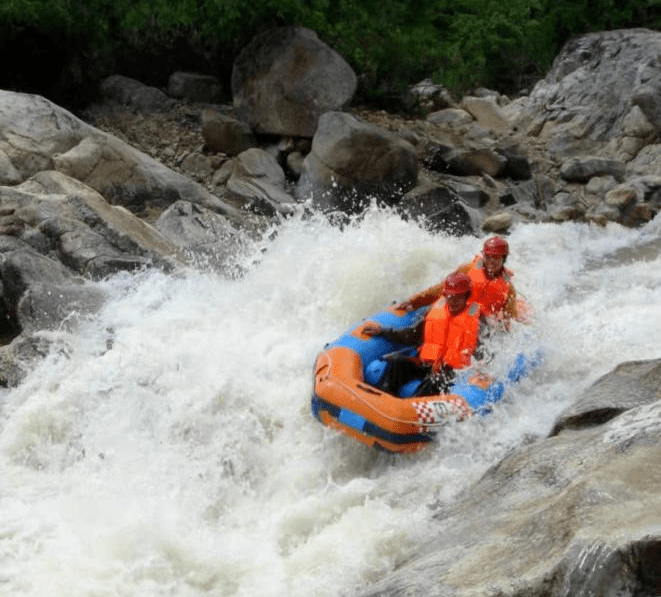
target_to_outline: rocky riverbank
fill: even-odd
[[[0,180],[2,260],[2,335],[9,339],[60,324],[72,300],[85,313],[100,301],[91,281],[125,269],[203,264],[229,276],[241,273],[236,258],[244,244],[296,213],[321,212],[339,220],[358,214],[373,201],[433,231],[459,235],[506,231],[519,222],[583,222],[587,224],[639,226],[653,219],[661,204],[661,143],[661,71],[649,57],[661,50],[661,34],[643,29],[589,34],[566,45],[551,70],[528,94],[512,99],[484,89],[459,99],[428,81],[412,87],[402,101],[409,115],[345,107],[355,89],[355,74],[310,31],[289,28],[256,38],[235,66],[234,105],[213,104],[214,82],[194,74],[176,73],[165,91],[117,75],[102,85],[102,102],[87,109],[80,118],[38,96],[0,91]],[[48,289],[61,286],[63,301],[53,301]],[[268,88],[270,101],[248,91]],[[271,70],[255,69],[255,61],[272,64]],[[310,54],[309,61],[296,62],[296,53]]]
[[[117,76],[104,82],[104,101],[77,117],[41,97],[0,90],[0,331],[6,343],[0,350],[0,382],[18,387],[31,367],[50,350],[68,350],[61,336],[55,341],[48,331],[73,328],[81,318],[92,317],[107,298],[98,281],[119,272],[158,267],[169,273],[185,267],[208,268],[222,276],[241,276],[241,247],[291,216],[318,212],[343,222],[373,201],[433,231],[457,235],[507,231],[520,222],[580,222],[586,225],[640,226],[654,219],[661,205],[661,70],[655,57],[661,52],[661,33],[645,30],[602,32],[584,36],[566,45],[545,79],[520,98],[506,98],[486,89],[458,99],[428,82],[411,89],[408,102],[416,117],[346,107],[355,88],[355,75],[307,31],[289,30],[258,39],[240,59],[233,106],[181,97]],[[661,543],[654,513],[659,510],[658,474],[652,470],[659,458],[658,360],[623,364],[599,382],[560,418],[551,437],[517,449],[473,487],[463,504],[436,515],[439,538],[366,595],[624,595],[635,597],[659,595]],[[254,65],[272,62],[277,84]],[[308,61],[291,61],[300,51],[311,55]],[[264,85],[270,93],[249,94]]]

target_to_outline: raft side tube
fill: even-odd
[[[428,308],[424,307],[413,311],[396,310],[392,306],[390,309],[382,311],[361,321],[335,340],[325,345],[325,349],[340,347],[348,348],[361,356],[362,362],[362,375],[361,379],[365,380],[368,376],[367,367],[376,360],[389,353],[407,348],[406,344],[401,344],[380,336],[368,336],[361,333],[362,329],[369,323],[379,323],[383,328],[400,329],[415,324]]]
[[[324,420],[323,413],[333,418],[336,423],[333,427],[343,430],[349,428],[367,436],[362,442],[371,444],[375,441],[387,442],[391,448],[385,448],[393,452],[392,446],[406,447],[411,444],[427,443],[433,441],[432,435],[419,433],[396,433],[378,426],[346,408],[341,408],[314,394],[312,401],[312,412],[315,417],[322,422],[329,423]],[[356,437],[354,433],[350,434]]]

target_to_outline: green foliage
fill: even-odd
[[[99,58],[97,64],[111,69],[123,60],[128,65],[141,55],[147,62],[144,68],[154,70],[154,64],[167,68],[171,63],[152,59],[173,52],[183,43],[213,46],[220,60],[230,64],[238,51],[262,28],[291,24],[315,29],[319,37],[344,56],[360,77],[362,98],[383,103],[410,85],[430,76],[458,95],[475,86],[485,86],[507,92],[527,85],[543,75],[567,38],[588,31],[636,26],[661,28],[661,0],[452,0],[263,0],[255,3],[244,0],[1,0],[0,21],[7,40],[27,28],[59,36],[64,44],[73,42],[80,53]]]
[[[538,19],[534,18],[539,6],[537,0],[458,0],[454,5],[443,45],[445,60],[434,75],[450,89],[463,90],[480,85],[494,88],[515,87],[520,83],[519,78],[526,73],[540,75],[549,65],[556,50],[549,43],[548,31]]]
[[[544,0],[542,10],[544,17],[554,29],[556,43],[561,44],[568,38],[579,33],[594,31],[633,27],[642,27],[657,29],[661,26],[661,0],[577,0],[558,2],[551,0]]]

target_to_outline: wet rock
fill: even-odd
[[[549,201],[556,191],[556,187],[553,181],[550,177],[540,175],[528,181],[523,182],[508,186],[501,191],[499,195],[499,203],[504,206],[509,206],[517,204],[528,204],[540,209],[545,209]]]
[[[29,333],[41,330],[58,328],[67,323],[72,323],[98,310],[106,299],[105,294],[93,284],[80,277],[75,277],[62,265],[57,261],[26,248],[3,254],[0,264],[0,276],[2,280],[3,300],[11,313],[15,314],[15,326],[23,332]]]
[[[249,246],[249,238],[230,224],[227,219],[212,211],[188,202],[178,201],[167,209],[154,224],[154,228],[169,240],[177,245],[186,255],[189,262],[202,269],[210,269],[231,276],[239,275],[243,270],[241,258],[242,248]]]
[[[230,192],[244,200],[247,207],[260,213],[271,216],[277,213],[287,215],[292,213],[292,206],[295,202],[294,198],[285,190],[285,173],[274,157],[266,151],[256,148],[252,148],[243,152],[234,160],[232,169],[227,184],[227,188]]]
[[[371,195],[389,204],[395,204],[403,194],[413,187],[417,181],[418,165],[416,152],[411,144],[390,132],[342,112],[327,112],[319,120],[319,126],[313,138],[311,151],[304,161],[304,171],[296,187],[296,196],[300,199],[312,198],[313,203],[322,209],[339,209],[353,211],[361,208]]]
[[[649,465],[661,456],[658,439],[661,432],[661,407],[657,389],[661,380],[659,360],[626,363],[596,382],[557,423],[551,436],[515,449],[456,500],[455,504],[436,514],[434,538],[422,546],[419,553],[359,595],[363,597],[399,597],[406,594],[445,597],[452,595],[654,595],[661,584],[661,536],[654,515],[661,505],[661,494],[658,490],[659,477]]]
[[[514,217],[512,213],[506,212],[499,212],[491,216],[487,216],[482,223],[482,228],[485,232],[502,233],[508,230],[514,224]]]

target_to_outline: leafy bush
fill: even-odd
[[[634,26],[661,27],[661,0],[414,0],[264,0],[255,3],[238,0],[3,0],[0,4],[0,24],[5,34],[0,44],[6,52],[13,42],[36,34],[44,36],[60,51],[72,71],[71,61],[77,61],[78,68],[99,79],[117,71],[152,84],[162,83],[173,70],[180,68],[203,70],[217,74],[227,85],[236,53],[262,28],[291,24],[315,29],[319,37],[344,56],[358,74],[361,83],[359,100],[384,103],[408,86],[430,76],[458,95],[473,87],[484,86],[508,93],[530,84],[545,73],[564,42],[573,35],[595,30]]]

